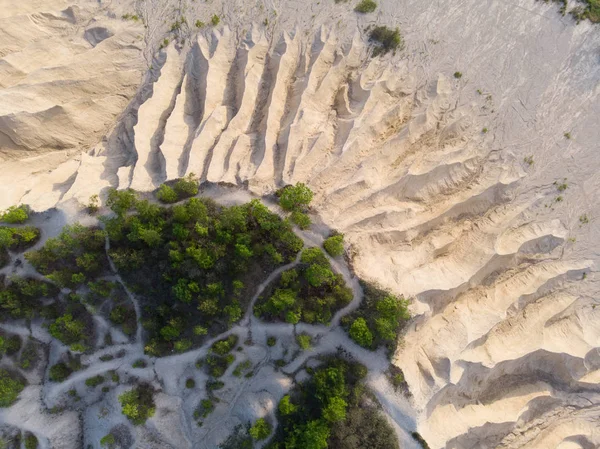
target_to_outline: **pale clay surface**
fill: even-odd
[[[404,370],[412,395],[410,402],[392,392],[381,374],[383,359],[350,345],[351,352],[373,369],[371,383],[406,448],[415,446],[405,432],[417,429],[433,448],[531,448],[590,449],[600,444],[600,312],[597,282],[600,161],[598,157],[600,98],[600,28],[559,16],[555,5],[528,0],[514,2],[383,0],[375,13],[357,17],[349,3],[319,2],[189,2],[186,11],[185,44],[157,50],[181,2],[150,0],[136,4],[124,1],[0,0],[0,208],[23,202],[41,211],[58,205],[72,222],[75,200],[85,204],[89,196],[112,187],[151,191],[163,182],[193,172],[208,181],[244,185],[255,195],[267,194],[287,183],[306,182],[315,193],[314,208],[326,225],[344,232],[357,274],[413,299],[414,318],[393,361]],[[236,423],[270,413],[289,386],[289,377],[264,370],[247,384],[231,391],[229,400],[198,430],[187,420],[201,395],[189,398],[182,384],[200,352],[159,360],[145,375],[164,383],[158,403],[163,412],[138,431],[137,442],[151,448],[155,437],[166,447],[214,447]],[[54,417],[35,411],[41,386],[32,385],[13,409],[0,412],[0,420],[34,431],[46,447],[72,448],[81,434],[94,445],[112,426],[96,418],[102,406],[119,415],[114,396],[88,409],[81,422],[75,413]],[[364,28],[374,22],[400,27],[407,46],[393,58],[366,59]],[[64,388],[106,369],[129,365],[142,351],[132,343],[127,358],[93,365]],[[315,353],[350,344],[338,331],[324,332]],[[222,26],[195,34],[194,20],[209,22],[212,13],[220,14]],[[254,346],[243,353],[257,364],[279,357]],[[49,406],[61,392],[48,388],[43,393]],[[147,25],[119,17],[137,11]],[[291,340],[289,327],[268,330]],[[569,184],[560,194],[554,182]],[[255,332],[267,332],[258,322]],[[579,224],[584,213],[590,223]]]

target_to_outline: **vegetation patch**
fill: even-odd
[[[202,343],[207,336],[221,333],[238,321],[254,287],[264,280],[265,276],[280,265],[293,260],[304,244],[293,232],[290,224],[271,212],[257,200],[239,206],[221,207],[209,199],[193,198],[172,207],[163,207],[139,200],[129,190],[109,193],[109,203],[116,216],[104,219],[111,246],[110,257],[133,290],[139,292],[144,304],[142,324],[150,337],[145,349],[148,354],[158,356],[176,351],[183,352]]]
[[[49,373],[49,377],[50,381],[57,382],[61,382],[71,375],[74,372],[82,369],[82,365],[79,356],[73,356],[69,353],[67,353],[65,360],[59,362],[50,367]]]
[[[48,240],[42,248],[36,251],[26,253],[25,257],[37,270],[60,287],[74,288],[108,271],[108,262],[105,255],[105,231],[95,228],[87,228],[79,224],[65,226],[59,236]]]
[[[0,227],[0,249],[8,249],[12,251],[21,252],[34,245],[40,239],[40,232],[38,228],[30,226],[16,228],[10,227]]]
[[[28,206],[24,205],[17,206],[11,206],[6,210],[0,213],[0,222],[12,224],[21,224],[26,222],[29,218],[30,210]]]
[[[408,300],[392,295],[387,292],[367,283],[361,282],[364,293],[364,297],[360,307],[354,312],[342,318],[341,323],[348,332],[350,337],[358,344],[368,349],[374,349],[385,345],[391,357],[396,348],[398,336],[404,325],[411,318],[408,309]]]
[[[57,310],[49,306],[41,307],[41,301],[45,299],[49,299],[57,296],[60,290],[50,283],[30,278],[14,277],[7,279],[0,275],[0,311],[0,321],[5,321],[11,319],[18,319],[27,318],[32,319],[37,316],[52,317]]]
[[[301,263],[298,267],[283,272],[275,282],[267,288],[255,305],[254,314],[269,321],[285,321],[294,325],[300,321],[310,323],[328,323],[335,312],[351,302],[353,295],[351,290],[346,285],[342,276],[334,273],[326,257],[319,248],[308,248],[302,253]]]
[[[371,0],[361,0],[355,8],[354,10],[357,12],[365,14],[367,13],[371,13],[375,11],[377,7],[377,3],[375,1]]]
[[[404,44],[398,28],[394,29],[389,28],[386,26],[375,26],[369,33],[369,41],[373,46],[373,56],[376,57],[380,55],[383,55],[391,51],[394,52],[402,48]]]
[[[294,389],[280,401],[277,412],[278,416],[278,425],[275,435],[266,447],[270,449],[304,449],[308,448],[327,449],[394,449],[399,447],[394,432],[379,411],[377,402],[366,389],[364,382],[367,372],[366,367],[354,362],[349,362],[341,358],[327,358],[321,367],[317,368],[311,378]]]
[[[5,369],[0,369],[0,407],[9,407],[17,400],[19,395],[26,385],[26,382],[24,378],[18,374]]]
[[[120,395],[118,399],[122,407],[122,413],[135,425],[140,425],[145,423],[147,419],[153,416],[155,412],[155,404],[153,399],[154,391],[150,385],[146,384],[141,384],[136,387]]]

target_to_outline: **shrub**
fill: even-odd
[[[326,239],[323,244],[324,248],[330,256],[335,257],[342,255],[344,252],[343,238],[343,234],[337,234]]]
[[[377,8],[377,4],[375,1],[371,0],[361,0],[361,2],[356,6],[354,10],[357,12],[362,13],[364,14],[373,12]]]
[[[454,77],[457,79],[463,78],[462,77],[462,73],[458,71],[454,73]]]
[[[279,412],[284,416],[292,414],[297,410],[297,406],[296,406],[291,402],[290,397],[289,395],[285,395],[280,401],[278,407]]]
[[[310,349],[312,340],[311,336],[307,334],[301,334],[296,337],[296,340],[301,349],[306,350]]]
[[[29,216],[29,207],[25,205],[18,206],[12,206],[10,207],[0,215],[0,221],[5,222],[11,224],[21,224],[28,220]]]
[[[213,14],[213,16],[211,18],[211,22],[212,26],[216,26],[219,25],[220,21],[221,20],[219,16],[215,14]]]
[[[190,197],[197,195],[199,191],[198,183],[199,181],[193,173],[190,173],[189,175],[176,181],[174,185],[174,189],[177,194],[179,199]]]
[[[135,425],[140,425],[145,423],[147,419],[153,416],[155,412],[155,405],[153,399],[153,389],[148,385],[140,385],[133,389],[128,391],[127,391],[120,395],[118,399],[122,407],[122,413]]]
[[[302,212],[306,210],[313,198],[313,193],[304,183],[299,183],[294,186],[289,185],[282,189],[279,194],[279,203],[282,208],[287,211],[295,211]]]
[[[256,422],[249,430],[249,434],[253,437],[252,438],[258,441],[266,439],[270,435],[272,430],[271,425],[263,418],[259,418]]]
[[[373,336],[367,325],[365,319],[359,316],[352,324],[350,328],[349,334],[352,339],[358,344],[366,348],[371,348],[373,341]]]
[[[110,446],[116,444],[116,440],[114,436],[114,435],[110,434],[110,433],[101,438],[100,443],[102,447]]]
[[[29,432],[27,432],[24,443],[25,449],[36,449],[38,446],[38,439],[33,433]]]
[[[174,189],[169,186],[163,183],[159,188],[156,194],[157,199],[162,202],[168,204],[177,202],[179,198],[177,194]]]
[[[188,378],[185,384],[186,388],[191,389],[193,389],[195,386],[195,380],[191,378]]]
[[[86,379],[85,384],[90,387],[95,387],[104,382],[105,378],[101,375],[96,375],[96,376]]]
[[[59,362],[51,367],[49,371],[49,380],[56,382],[61,382],[69,376],[72,372],[68,366],[64,362]]]
[[[97,213],[99,210],[99,197],[96,193],[90,197],[88,202],[87,209],[88,213],[93,214]]]
[[[135,361],[134,362],[132,365],[133,368],[146,368],[147,366],[147,362],[143,359],[139,359]]]
[[[377,56],[381,54],[385,54],[391,51],[395,51],[401,48],[403,44],[402,38],[398,28],[394,29],[391,29],[385,26],[377,26],[370,31],[369,38],[370,42],[376,45],[373,51],[373,56]]]
[[[272,347],[276,345],[276,337],[273,336],[269,336],[267,339],[267,345],[270,347]]]
[[[25,381],[17,375],[11,373],[5,369],[0,369],[0,407],[9,407],[16,401],[20,393],[25,388]]]
[[[199,20],[196,20],[195,25],[198,28],[203,28],[205,25],[205,23]]]
[[[82,342],[85,338],[84,332],[85,330],[85,324],[81,321],[74,319],[72,315],[67,313],[55,320],[49,327],[49,331],[51,335],[64,343],[68,345],[73,345]]]
[[[306,214],[302,212],[297,211],[293,211],[290,217],[293,223],[295,223],[300,229],[305,230],[309,229],[312,223],[310,217]]]

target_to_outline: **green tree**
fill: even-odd
[[[340,256],[344,253],[343,236],[342,234],[338,234],[328,238],[324,241],[323,245],[328,254],[334,257]]]
[[[349,334],[352,339],[358,344],[363,347],[367,348],[371,348],[373,341],[373,336],[364,318],[358,317],[352,324],[350,328]]]
[[[0,221],[2,221],[11,224],[19,224],[23,223],[28,220],[29,216],[29,210],[28,206],[24,205],[18,206],[12,206],[10,207],[0,215]]]
[[[178,196],[174,189],[169,186],[165,184],[162,184],[157,191],[156,196],[158,200],[164,203],[174,203],[178,201]]]
[[[153,398],[153,392],[150,386],[146,385],[140,385],[133,389],[125,392],[118,397],[122,407],[122,413],[135,425],[144,424],[148,418],[152,417],[155,412],[155,406]]]
[[[312,340],[310,335],[306,334],[301,334],[296,337],[296,340],[299,345],[301,349],[306,350],[310,349]]]
[[[329,422],[332,423],[343,421],[346,417],[347,402],[340,397],[331,397],[327,405],[323,410],[323,418]]]
[[[325,284],[331,284],[335,277],[331,269],[325,266],[318,264],[311,264],[306,270],[305,275],[308,282],[314,287],[319,287]]]
[[[330,434],[330,430],[328,424],[322,420],[309,421],[305,426],[298,426],[285,444],[285,449],[327,449],[328,445],[328,439]]]
[[[122,216],[128,211],[135,206],[136,202],[136,196],[133,190],[128,189],[119,191],[115,189],[111,189],[108,194],[107,201],[107,206],[114,212],[118,215]]]
[[[11,375],[8,371],[4,369],[0,369],[0,407],[9,407],[17,400],[18,396],[23,389],[26,384],[15,375]]]
[[[291,215],[290,216],[291,221],[297,225],[300,229],[304,230],[309,229],[312,223],[310,217],[306,214],[302,212],[298,211],[293,211]]]
[[[280,401],[278,407],[279,412],[284,416],[286,416],[295,413],[297,409],[297,406],[292,403],[289,395],[285,395]]]
[[[309,205],[313,198],[313,193],[304,183],[299,183],[294,186],[286,186],[281,192],[279,200],[280,205],[284,210],[291,211],[304,211]]]
[[[272,430],[271,425],[263,418],[259,418],[256,422],[251,428],[250,426],[249,432],[253,439],[258,441],[266,439],[270,435]]]

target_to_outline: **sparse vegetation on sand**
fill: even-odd
[[[357,12],[365,14],[370,13],[375,11],[377,7],[377,3],[375,1],[371,0],[361,0],[357,5],[354,10]]]
[[[392,29],[385,26],[377,26],[372,28],[369,34],[369,40],[373,47],[373,55],[374,57],[385,54],[391,51],[394,52],[401,49],[404,44],[398,28]]]

